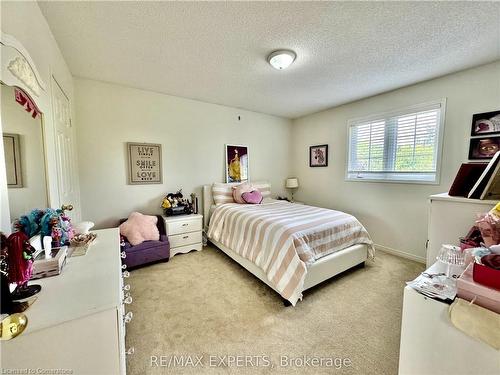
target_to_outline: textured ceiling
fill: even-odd
[[[455,2],[173,2],[38,2],[73,74],[77,76],[116,83],[163,93],[293,118],[446,74],[500,59],[500,3]],[[278,48],[293,49],[299,57],[287,71],[277,71],[267,64],[266,55]]]

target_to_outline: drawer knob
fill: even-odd
[[[123,259],[127,258],[125,257],[127,256],[125,251],[122,251],[121,254],[121,258]]]
[[[131,287],[130,286],[129,284],[125,285],[123,287],[124,292],[125,291],[129,291]]]
[[[182,237],[184,238],[182,239],[186,239],[190,237],[187,235]]]
[[[125,271],[122,273],[122,277],[124,278],[128,278],[130,276],[130,272],[129,271]]]
[[[127,313],[124,317],[124,323],[128,323],[132,320],[133,316],[133,311],[132,313],[131,311]]]
[[[184,227],[190,225],[187,223],[185,223],[181,225]]]
[[[124,263],[121,267],[122,271],[123,270],[127,269],[127,265],[125,264]]]
[[[130,348],[125,351],[125,352],[127,355],[131,355],[135,353],[135,349],[134,347],[130,347]]]
[[[133,300],[131,296],[130,295],[126,297],[123,302],[125,303],[123,304],[131,304]]]

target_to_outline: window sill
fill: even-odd
[[[347,182],[362,182],[385,183],[391,183],[404,184],[427,185],[439,185],[439,181],[416,180],[407,180],[403,179],[399,180],[395,179],[371,178],[360,178],[346,177],[345,180]]]

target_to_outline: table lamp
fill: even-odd
[[[299,187],[299,183],[297,178],[287,178],[286,181],[286,185],[285,183],[286,188],[291,190],[291,202],[294,202],[293,193],[294,195],[294,189],[298,188]]]

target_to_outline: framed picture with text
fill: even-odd
[[[127,142],[128,162],[129,166],[128,171],[128,180],[129,184],[162,184],[162,163],[161,146],[160,144],[140,143],[135,143]]]

